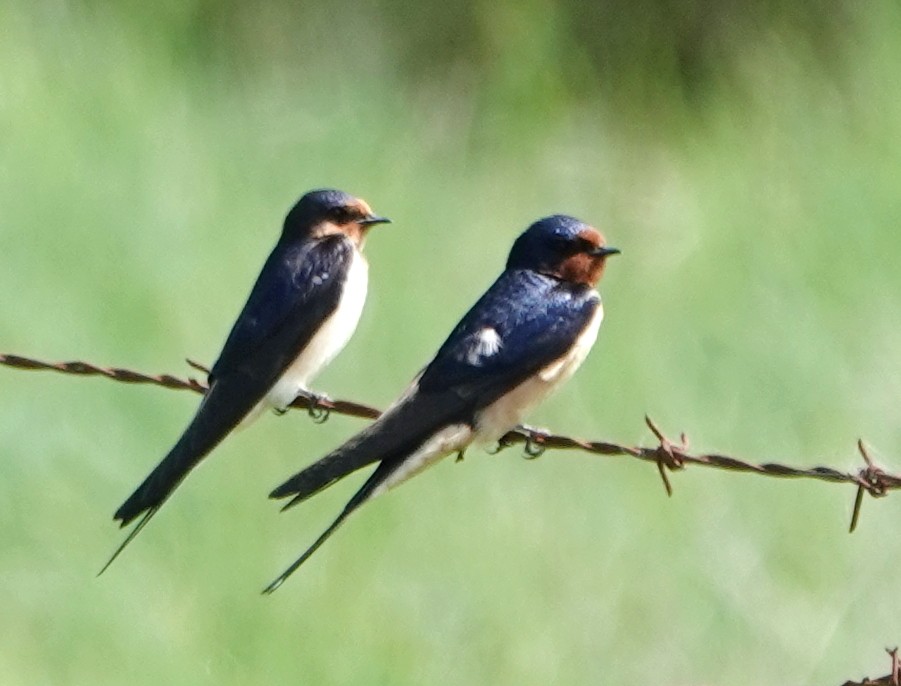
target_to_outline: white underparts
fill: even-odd
[[[354,250],[345,285],[337,306],[334,311],[323,323],[307,345],[300,353],[269,392],[261,405],[282,410],[293,401],[301,390],[308,390],[308,385],[319,371],[327,365],[345,346],[353,334],[361,316],[367,293],[368,279],[368,265],[362,254]],[[326,279],[330,275],[318,275],[320,279]]]
[[[464,449],[474,442],[483,443],[493,442],[520,422],[524,414],[571,377],[585,359],[596,339],[603,316],[603,307],[599,304],[594,314],[569,351],[481,411],[476,418],[475,429],[467,424],[453,424],[435,433],[399,465],[398,469],[372,491],[367,499],[375,497],[398,485],[449,455]],[[500,349],[501,341],[495,329],[487,328],[480,332],[477,346],[492,354]],[[406,393],[416,393],[416,382]]]
[[[480,443],[490,443],[495,441],[522,421],[523,416],[569,379],[584,361],[596,339],[603,316],[603,307],[599,303],[596,311],[570,350],[564,355],[542,369],[536,374],[520,384],[480,412],[476,419],[476,431],[474,439]]]
[[[436,433],[427,440],[413,453],[403,460],[399,467],[371,492],[368,498],[373,498],[402,483],[448,455],[463,449],[471,443],[473,436],[472,428],[466,424],[455,424],[446,427]]]

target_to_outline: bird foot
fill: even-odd
[[[332,401],[326,394],[317,393],[312,391],[302,391],[297,397],[306,401],[308,413],[315,423],[319,424],[323,423],[329,419],[331,409]]]

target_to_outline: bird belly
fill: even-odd
[[[475,440],[480,443],[490,443],[496,441],[508,431],[520,423],[524,415],[567,381],[584,361],[596,339],[603,316],[603,307],[599,304],[593,316],[568,352],[542,369],[482,410],[477,416]]]
[[[399,466],[383,481],[372,491],[367,499],[375,497],[411,478],[448,455],[466,448],[472,440],[474,430],[467,424],[455,424],[446,427],[435,433],[415,451],[403,460]]]
[[[301,390],[307,390],[309,384],[317,373],[333,359],[345,346],[353,334],[361,316],[367,293],[368,279],[368,264],[360,253],[356,253],[348,270],[346,282],[338,304],[333,313],[326,319],[312,338],[271,389],[262,403],[266,406],[281,409],[287,407],[296,397]]]

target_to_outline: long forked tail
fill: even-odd
[[[424,397],[418,394],[414,383],[401,399],[377,420],[343,445],[314,463],[301,470],[271,492],[269,497],[274,499],[291,498],[282,509],[285,510],[305,500],[353,472],[375,462],[390,462],[397,460],[419,448],[424,439],[449,422],[456,410],[455,399],[439,394]]]
[[[367,480],[346,505],[340,514],[326,530],[317,538],[315,542],[280,575],[263,590],[263,594],[271,594],[281,586],[303,563],[307,561],[344,522],[357,509],[377,493],[377,488],[397,469],[397,463],[393,461],[383,462],[372,473]]]
[[[345,508],[332,524],[320,535],[314,543],[281,574],[264,589],[262,593],[267,595],[271,594],[281,586],[306,560],[310,558],[327,539],[343,524],[346,519],[356,508]]]
[[[125,527],[137,518],[137,523],[101,569],[98,576],[104,573],[113,562],[145,527],[167,499],[196,464],[202,459],[203,455],[185,454],[183,447],[185,441],[181,440],[164,459],[118,509],[113,518],[120,521],[120,526]]]
[[[96,576],[101,576],[112,563],[122,552],[126,547],[138,534],[150,520],[158,510],[158,507],[154,507],[146,511],[144,515],[133,529],[129,533],[123,542],[117,548],[100,570]]]
[[[192,421],[178,441],[163,459],[117,510],[114,517],[124,527],[140,517],[139,521],[101,570],[101,575],[140,532],[190,472],[234,429],[253,407],[253,398],[239,397],[221,381],[217,381],[206,396]]]
[[[153,470],[117,510],[114,515],[114,519],[119,521],[121,527],[125,527],[143,514],[159,509],[186,476],[203,458],[211,450],[212,446],[205,451],[192,440],[193,429],[189,427],[185,434],[166,456]]]
[[[165,458],[115,513],[114,519],[120,521],[120,526],[124,527],[140,517],[137,523],[99,572],[98,576],[103,573],[143,529],[186,476],[201,460],[207,453],[186,455],[181,448],[181,440]]]
[[[292,497],[281,509],[284,511],[305,500],[356,470],[381,459],[381,455],[367,451],[341,448],[303,469],[270,493],[269,497],[273,499]]]

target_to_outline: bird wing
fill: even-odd
[[[506,271],[463,318],[432,360],[401,397],[383,416],[343,445],[290,478],[269,495],[273,498],[293,497],[285,509],[307,498],[355,470],[377,461],[383,462],[354,499],[358,504],[404,459],[440,429],[455,423],[472,423],[475,413],[566,353],[587,325],[600,301],[594,290],[576,287],[530,271]]]
[[[505,271],[461,321],[433,359],[403,395],[383,416],[342,446],[289,479],[270,494],[275,498],[294,496],[283,509],[291,507],[353,471],[375,461],[382,461],[326,530],[289,567],[263,590],[271,594],[295,571],[364,503],[404,464],[404,460],[444,428],[460,423],[472,424],[475,413],[567,353],[588,324],[600,302],[595,290],[562,283],[532,271]]]
[[[274,249],[262,270],[240,315],[236,321],[210,374],[210,381],[232,374],[250,374],[268,389],[288,367],[338,305],[355,251],[349,239],[341,235],[331,235],[321,239]]]
[[[505,272],[464,317],[441,347],[419,381],[421,390],[453,388],[457,394],[474,399],[475,409],[484,408],[502,395],[567,353],[586,327],[600,302],[600,298],[593,288],[561,281],[529,270],[511,270]]]
[[[144,512],[157,509],[191,469],[233,429],[261,399],[309,341],[322,323],[335,309],[341,297],[343,283],[353,255],[353,248],[347,240],[330,237],[286,251],[276,248],[267,261],[236,324],[210,374],[210,389],[183,435],[162,461],[116,512],[115,517],[125,525]]]

